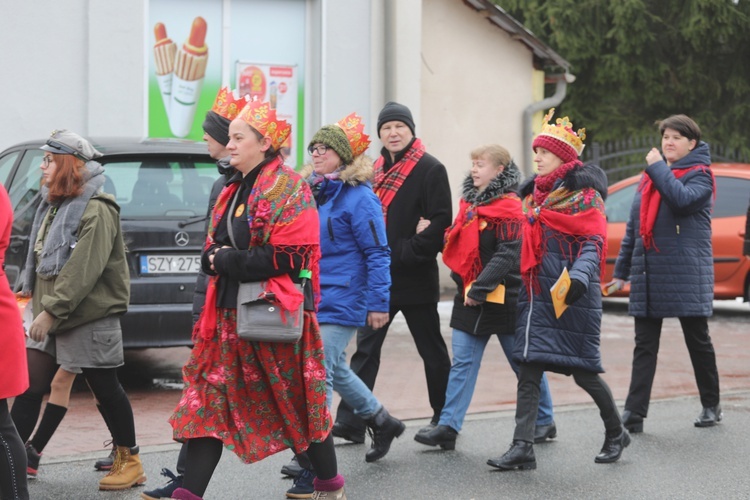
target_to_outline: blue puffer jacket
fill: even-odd
[[[688,155],[668,167],[664,160],[653,164],[645,169],[662,197],[653,231],[654,245],[646,251],[640,233],[641,193],[636,193],[613,276],[631,281],[629,306],[629,314],[638,317],[708,317],[712,315],[714,276],[711,221],[714,185],[710,169],[711,160],[708,144],[701,142]],[[695,166],[707,166],[691,171],[678,179],[671,171]]]
[[[382,209],[379,198],[373,193],[369,180],[372,175],[372,161],[362,155],[342,171],[339,181],[325,180],[317,197],[320,226],[321,253],[320,270],[321,297],[317,315],[318,322],[361,327],[365,325],[368,312],[389,312],[391,278],[390,273],[390,250],[388,246]],[[312,173],[312,166],[306,166],[300,174],[307,179]]]
[[[569,368],[580,368],[597,373],[603,372],[600,349],[600,330],[602,313],[600,279],[600,263],[599,252],[604,242],[561,243],[562,235],[543,225],[546,248],[538,274],[540,291],[530,298],[525,285],[521,287],[518,304],[518,315],[514,356],[517,361],[543,363],[548,371],[570,374]],[[581,282],[588,287],[586,293],[563,313],[559,319],[555,317],[550,290],[559,277],[566,266],[570,277]],[[559,187],[561,182],[570,192],[592,187],[605,199],[607,194],[607,176],[599,167],[588,165],[571,171],[554,186]],[[532,195],[534,185],[533,178],[521,187],[521,198]],[[565,244],[565,253],[561,244]]]

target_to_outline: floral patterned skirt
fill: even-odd
[[[296,344],[255,342],[243,341],[236,334],[236,309],[221,309],[217,310],[216,334],[207,341],[195,334],[196,342],[189,359],[183,370],[184,387],[182,397],[170,421],[175,440],[208,437],[219,439],[246,463],[255,462],[291,447],[296,452],[306,451],[311,442],[322,442],[329,434],[332,423],[326,404],[324,350],[315,313],[305,311],[302,338]]]

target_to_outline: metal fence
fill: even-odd
[[[587,164],[594,164],[599,166],[607,173],[609,184],[640,173],[645,167],[645,156],[652,147],[659,147],[662,139],[658,136],[644,136],[600,143],[596,142],[587,145],[582,156],[582,161]],[[735,148],[729,148],[719,144],[711,144],[711,154],[713,163],[750,163],[750,156],[741,152]]]

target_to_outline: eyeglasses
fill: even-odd
[[[324,145],[319,145],[317,146],[310,146],[308,149],[309,154],[312,155],[317,152],[319,156],[325,155],[330,148],[328,146]]]
[[[49,167],[50,163],[53,163],[54,161],[53,157],[49,156],[43,156],[42,159],[42,163],[45,167],[45,168]]]

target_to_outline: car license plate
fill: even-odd
[[[140,255],[140,274],[182,273],[190,273],[197,274],[201,268],[201,257],[188,255]]]

